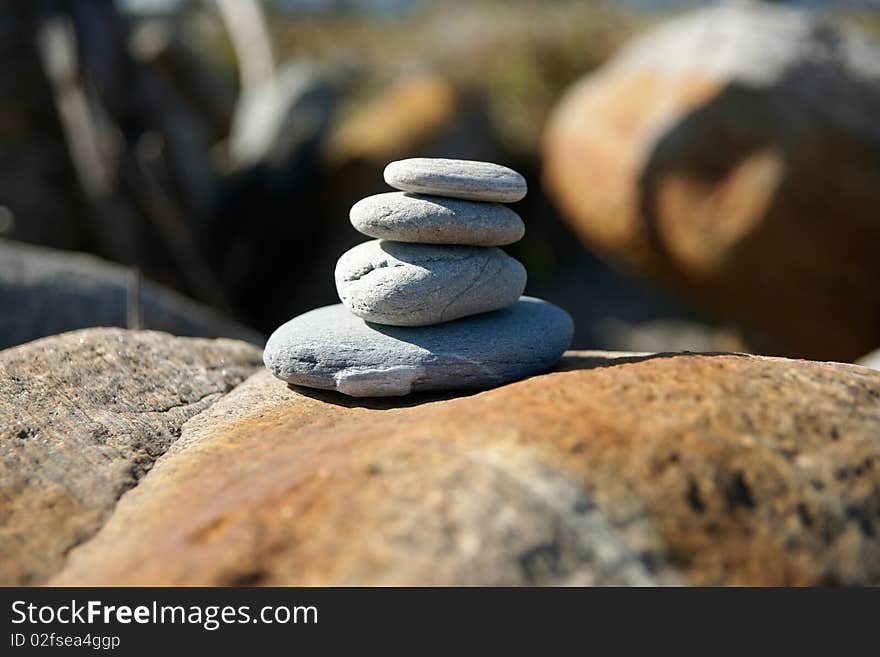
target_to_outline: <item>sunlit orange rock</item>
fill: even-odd
[[[880,123],[880,49],[861,34],[835,27],[806,12],[763,6],[725,6],[686,15],[635,41],[612,61],[571,88],[555,110],[547,126],[544,145],[546,186],[576,231],[593,248],[687,292],[720,315],[764,332],[771,340],[760,347],[773,353],[849,361],[880,345]]]
[[[569,352],[558,371],[471,396],[370,401],[292,389],[262,371],[185,425],[181,437],[134,489],[125,494],[97,537],[72,551],[63,571],[49,583],[71,585],[325,585],[726,584],[880,584],[880,373],[862,367],[740,355],[635,355]]]

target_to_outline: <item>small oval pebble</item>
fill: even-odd
[[[522,264],[496,247],[452,246],[437,246],[381,240],[373,240],[352,248],[339,259],[335,272],[336,287],[342,302],[352,313],[368,321],[395,326],[424,326],[448,321],[469,315],[500,309],[515,302],[523,292],[526,282],[526,272]]]
[[[573,322],[565,311],[551,304],[533,298],[523,297],[513,305],[504,309],[425,328],[392,327],[371,324],[355,317],[342,305],[327,306],[300,315],[278,328],[268,340],[264,353],[265,366],[277,377],[291,384],[338,391],[351,396],[399,396],[415,391],[493,387],[544,371],[554,365],[568,347],[573,333]]]
[[[521,200],[527,194],[527,185],[523,176],[508,167],[488,162],[435,158],[412,158],[392,162],[384,169],[384,179],[391,186],[399,190],[471,200],[509,203]]]
[[[351,208],[350,219],[356,230],[371,237],[407,242],[433,244],[449,244],[483,246],[500,246],[514,243],[524,236],[525,228],[520,217],[512,210],[501,204],[471,201],[401,192],[390,192],[375,195],[362,199]]]

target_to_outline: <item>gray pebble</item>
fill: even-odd
[[[335,276],[337,291],[342,302],[353,314],[368,321],[397,326],[426,326],[503,308],[515,302],[524,291],[527,275],[523,265],[496,247],[450,246],[415,244],[383,240],[373,240],[349,249],[337,262]]]
[[[524,297],[508,308],[426,328],[391,327],[368,323],[356,317],[340,304],[319,308],[294,318],[277,329],[268,340],[264,353],[265,366],[277,377],[292,384],[337,391],[355,397],[400,396],[414,391],[493,387],[544,371],[553,366],[569,346],[573,331],[573,321],[564,310],[538,299]]]
[[[390,186],[403,191],[444,196],[471,200],[509,203],[521,200],[527,194],[527,185],[524,177],[512,169],[496,164],[487,162],[436,158],[412,158],[392,162],[384,169],[384,179]]]
[[[514,243],[523,237],[525,228],[521,218],[512,210],[501,204],[471,201],[434,196],[399,192],[391,192],[370,196],[361,200],[350,209],[350,220],[356,230],[371,237],[407,242],[434,244],[450,244],[484,246],[500,246]]]

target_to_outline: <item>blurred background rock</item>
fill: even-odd
[[[531,192],[516,208],[527,223],[527,237],[509,250],[531,273],[527,291],[568,308],[577,321],[576,347],[632,350],[732,350],[850,361],[880,345],[880,76],[879,2],[706,3],[680,2],[313,0],[107,0],[3,0],[0,7],[0,169],[0,302],[9,321],[0,325],[3,346],[73,327],[132,323],[182,334],[242,336],[255,341],[294,314],[337,301],[331,274],[338,254],[361,240],[348,223],[348,207],[365,195],[386,190],[380,173],[388,161],[409,156],[443,156],[498,161],[524,173]],[[16,248],[17,242],[93,254],[88,260],[40,248]]]

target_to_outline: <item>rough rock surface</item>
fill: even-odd
[[[0,494],[0,585],[39,583],[59,569],[69,548],[91,537],[113,509],[121,494],[137,482],[180,434],[181,425],[250,375],[260,363],[259,349],[239,341],[178,338],[156,332],[137,332],[114,329],[89,329],[46,338],[0,352]]]
[[[854,366],[735,355],[660,354],[623,356],[571,352],[557,372],[468,397],[429,398],[363,403],[328,393],[304,395],[262,371],[185,426],[181,438],[139,485],[122,498],[113,516],[93,540],[75,550],[53,584],[475,584],[878,584],[880,575],[880,373]]]
[[[402,191],[444,196],[469,200],[508,203],[516,202],[524,198],[527,192],[527,184],[522,175],[507,167],[493,163],[477,161],[440,158],[410,158],[392,162],[384,169],[384,180],[391,186]]]
[[[351,224],[360,232],[371,237],[414,243],[486,246],[501,246],[514,243],[523,237],[525,229],[522,219],[512,210],[501,204],[469,201],[401,192],[390,192],[367,197],[357,202],[350,211]]]
[[[129,269],[86,254],[71,253],[0,240],[0,306],[4,311],[0,316],[0,349],[67,331],[98,326],[126,326]],[[262,345],[263,339],[258,333],[225,318],[211,309],[163,287],[149,282],[143,282],[140,292],[142,328],[166,331],[178,335],[198,337],[230,337]]]
[[[373,240],[354,247],[341,256],[335,269],[335,280],[340,301],[354,314],[366,320],[392,326],[426,326],[507,307],[517,301],[525,289],[527,274],[522,264],[496,247],[459,246],[414,244],[384,240]]]
[[[774,352],[815,358],[851,361],[877,346],[880,336],[880,237],[880,123],[880,49],[862,34],[831,25],[817,14],[758,4],[705,9],[688,14],[638,39],[605,66],[572,87],[549,119],[544,146],[546,186],[576,230],[593,247],[684,290],[718,313],[770,334]]]
[[[296,317],[277,329],[265,344],[264,363],[273,374],[288,383],[341,392],[355,397],[402,396],[414,391],[489,388],[545,371],[555,364],[570,344],[573,331],[572,319],[564,310],[538,299],[523,297],[509,308],[427,327],[397,327],[368,323],[353,315],[341,304],[320,308]]]

